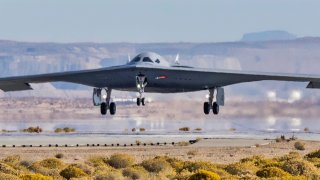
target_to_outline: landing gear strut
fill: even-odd
[[[136,100],[137,106],[143,105],[141,106],[145,106],[145,98],[143,96],[145,86],[146,88],[147,83],[147,79],[144,75],[140,74],[137,76],[136,77],[136,84],[139,95],[137,98],[137,102]]]
[[[220,88],[217,88],[209,89],[209,95],[208,102],[204,102],[203,108],[204,114],[208,115],[209,114],[211,109],[212,109],[213,114],[218,115],[219,113],[219,106],[222,105],[223,107],[224,103],[224,89],[219,87]],[[214,97],[214,93],[215,89],[217,90],[216,101],[217,102],[213,102]]]
[[[116,113],[116,104],[114,102],[110,102],[111,97],[111,93],[112,89],[105,88],[105,90],[107,93],[105,101],[103,99],[101,95],[102,88],[94,88],[93,93],[93,102],[94,106],[100,106],[100,109],[101,115],[106,115],[108,110],[109,110],[111,115],[115,115]]]

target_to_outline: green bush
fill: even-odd
[[[199,170],[199,171],[191,176],[190,176],[189,180],[198,180],[202,179],[209,180],[220,180],[220,176],[213,172],[208,171],[204,170]]]
[[[147,179],[148,175],[148,172],[143,168],[138,166],[136,167],[130,167],[125,169],[124,168],[122,172],[123,176],[127,177],[134,180],[141,179]]]
[[[59,176],[59,171],[65,167],[64,163],[60,160],[55,158],[47,158],[49,159],[44,159],[44,160],[33,163],[30,167],[31,170],[37,173],[38,173],[49,176]]]
[[[278,178],[286,177],[290,176],[290,174],[286,172],[279,168],[275,167],[266,167],[268,168],[264,168],[258,171],[257,172],[256,174],[258,177],[265,178],[280,177]]]
[[[320,158],[320,150],[316,150],[318,151],[314,151],[312,152],[307,154],[305,157],[310,158]]]
[[[87,174],[82,170],[81,169],[74,166],[68,166],[67,168],[63,169],[60,173],[61,176],[69,180],[69,179],[74,178],[78,178],[87,176]]]
[[[27,174],[25,175],[21,175],[19,178],[22,180],[53,180],[53,178],[48,176],[44,176],[40,174]]]
[[[118,169],[121,168],[125,168],[133,165],[135,161],[135,159],[131,156],[127,154],[115,154],[111,156],[107,161],[108,164],[113,167]]]

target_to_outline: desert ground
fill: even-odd
[[[25,147],[10,147],[0,148],[0,158],[2,158],[13,155],[20,155],[22,159],[34,161],[53,157],[57,154],[60,153],[64,154],[64,161],[71,163],[82,162],[92,156],[103,156],[107,157],[117,153],[125,153],[134,156],[138,162],[157,156],[167,156],[183,160],[202,161],[208,161],[213,163],[228,164],[236,162],[241,159],[257,155],[262,155],[269,158],[282,156],[294,151],[302,155],[302,156],[306,154],[319,149],[320,145],[320,141],[302,141],[305,145],[305,150],[301,151],[295,149],[294,144],[297,141],[283,142],[278,142],[266,140],[228,139],[208,139],[206,140],[202,140],[194,144],[188,145],[171,145],[149,146],[151,145],[144,146],[110,147],[96,147]]]

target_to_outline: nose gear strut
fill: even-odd
[[[145,75],[140,74],[136,76],[136,85],[139,95],[137,98],[137,104],[139,107],[141,103],[142,106],[145,106],[145,98],[143,96],[145,86],[146,88],[147,82],[147,77],[146,79]]]

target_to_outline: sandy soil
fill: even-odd
[[[229,139],[229,142],[225,144],[220,140],[208,139],[210,140],[203,140],[198,143],[186,146],[170,145],[163,146],[129,147],[40,147],[24,148],[20,147],[12,148],[13,147],[0,148],[0,158],[10,155],[19,154],[24,160],[39,160],[44,158],[51,157],[58,153],[63,153],[65,162],[80,162],[91,156],[99,155],[104,156],[109,156],[115,153],[126,153],[134,156],[139,161],[152,157],[162,155],[179,158],[185,160],[202,160],[225,164],[239,161],[240,159],[254,155],[264,155],[268,157],[273,157],[285,155],[292,151],[296,151],[303,155],[315,150],[318,150],[320,146],[320,142],[316,141],[303,141],[305,144],[306,150],[300,151],[295,150],[294,145],[295,141],[277,143],[273,141],[265,141],[258,140],[259,144],[257,147],[251,145],[255,142],[249,141],[251,142],[241,139]],[[237,146],[237,145],[230,146],[230,142],[241,145]],[[271,142],[268,144],[264,144],[267,142]]]

